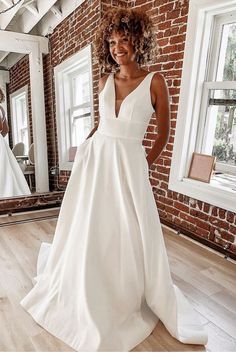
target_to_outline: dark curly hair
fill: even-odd
[[[132,42],[137,59],[135,60],[141,65],[146,65],[152,62],[154,57],[158,52],[158,48],[153,29],[153,25],[149,17],[143,11],[123,8],[116,8],[106,12],[103,17],[99,28],[95,38],[95,55],[97,62],[101,68],[101,72],[105,73],[106,72],[117,71],[119,66],[113,59],[110,54],[109,47],[109,39],[113,31],[124,33],[127,35],[131,36]]]

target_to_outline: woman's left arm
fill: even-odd
[[[169,95],[167,85],[164,77],[162,74],[156,73],[152,79],[151,90],[151,95],[154,100],[154,105],[156,116],[156,122],[158,129],[157,138],[152,148],[147,157],[149,168],[161,153],[168,142],[170,130],[170,114]]]

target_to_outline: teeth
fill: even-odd
[[[120,54],[116,54],[116,56],[121,57],[119,56],[124,56],[126,54],[124,53]]]

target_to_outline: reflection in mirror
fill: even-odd
[[[6,98],[1,104],[2,108],[2,116],[1,120],[8,124],[8,132],[3,139],[8,144],[9,150],[16,160],[11,159],[10,162],[17,160],[18,174],[14,181],[18,183],[17,177],[23,174],[23,181],[26,182],[27,191],[23,188],[21,191],[13,189],[12,193],[6,193],[3,183],[0,186],[0,198],[3,206],[7,197],[11,199],[16,197],[26,205],[28,200],[32,200],[40,194],[49,192],[47,143],[44,94],[43,73],[43,55],[48,53],[48,39],[40,36],[36,36],[17,32],[5,31],[0,31],[0,86]],[[7,200],[6,203],[11,202]]]
[[[0,198],[8,198],[25,195],[31,195],[35,190],[35,180],[34,176],[35,172],[34,161],[34,149],[32,127],[32,120],[30,116],[30,95],[28,83],[24,81],[24,72],[28,78],[28,54],[9,70],[0,70],[0,125],[0,154],[1,158],[0,183]]]

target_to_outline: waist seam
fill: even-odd
[[[114,138],[121,139],[129,140],[133,141],[142,142],[143,139],[136,138],[132,137],[127,137],[118,135],[108,134],[110,133],[105,133],[98,129],[97,128],[97,132],[101,135],[102,135]]]

